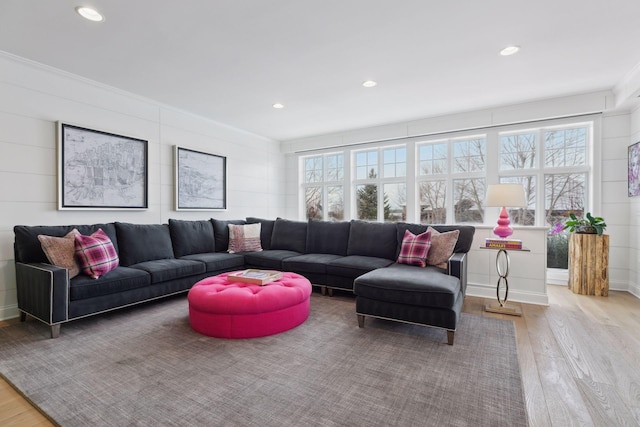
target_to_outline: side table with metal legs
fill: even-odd
[[[491,248],[481,247],[481,249],[490,249],[497,250],[496,261],[496,269],[499,277],[497,283],[496,288],[497,304],[493,303],[485,305],[485,311],[488,312],[504,314],[517,316],[521,316],[522,314],[520,307],[511,306],[507,305],[508,294],[509,290],[508,278],[510,265],[510,258],[507,249],[501,248]],[[508,249],[515,251],[524,251],[529,252],[530,250],[526,248],[520,249]],[[501,297],[501,289],[503,289],[504,297]]]

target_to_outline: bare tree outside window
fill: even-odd
[[[545,206],[546,220],[547,224],[551,226],[566,219],[571,212],[581,217],[584,213],[585,203],[585,190],[586,174],[553,174],[551,175],[545,175]]]
[[[446,181],[442,180],[437,181],[424,181],[419,183],[420,205],[420,222],[423,224],[444,224],[447,222],[446,213]]]
[[[419,175],[423,176],[427,175],[446,174],[448,170],[448,143],[443,142],[441,143],[433,143],[420,145],[418,150],[419,162]]]
[[[343,154],[336,154],[334,155],[327,155],[325,159],[327,166],[327,177],[326,181],[340,181],[344,179],[344,169]]]
[[[311,158],[306,158],[304,161],[304,171],[305,183],[314,183],[323,181],[323,166],[322,157],[313,157]]]
[[[520,134],[502,135],[500,138],[500,171],[511,170],[530,169],[536,167],[536,148],[535,133],[528,132]]]
[[[476,178],[472,179],[457,179],[453,180],[454,198],[454,218],[456,223],[482,223],[484,216],[485,182],[485,178]]]
[[[588,134],[586,126],[572,129],[554,130],[545,132],[545,167],[562,167],[584,165],[586,164],[587,134]]]
[[[447,181],[443,180],[432,180],[433,176],[441,176],[447,174],[448,168],[448,141],[418,145],[418,165],[419,210],[420,222],[424,224],[443,224],[447,222],[446,196]],[[420,179],[420,177],[429,177],[429,180]]]
[[[328,220],[333,221],[340,221],[344,220],[344,190],[343,186],[327,186],[327,198]]]
[[[344,218],[344,189],[343,185],[344,177],[344,156],[341,152],[317,156],[302,158],[302,173],[303,179],[302,188],[304,193],[305,213],[307,219],[324,220],[340,220]]]
[[[323,218],[322,190],[322,187],[307,187],[305,192],[306,208],[306,218],[309,219],[322,220]]]
[[[464,140],[453,141],[453,169],[454,173],[469,172],[477,172],[485,170],[486,144],[486,139],[483,137]]]

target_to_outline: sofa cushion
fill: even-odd
[[[431,234],[431,247],[427,259],[427,264],[435,266],[439,268],[448,269],[447,262],[453,253],[460,231],[458,230],[454,230],[447,232],[441,233],[429,226],[428,230]]]
[[[284,259],[282,263],[284,271],[292,271],[300,274],[309,273],[326,274],[327,270],[327,264],[342,257],[340,255],[328,254],[315,254],[305,254]]]
[[[150,274],[152,284],[163,282],[176,279],[194,275],[204,273],[206,268],[205,264],[199,261],[183,259],[160,259],[158,260],[146,261],[132,265],[131,268],[142,270]]]
[[[187,255],[203,253],[215,252],[215,244],[213,226],[212,222],[207,220],[188,221],[184,220],[169,219],[169,230],[173,248],[174,256],[177,258]]]
[[[214,230],[215,244],[215,252],[227,252],[229,243],[229,230],[228,225],[231,224],[241,225],[247,222],[243,220],[224,220],[212,219],[213,226]]]
[[[351,222],[347,254],[350,255],[357,255],[380,258],[384,258],[395,261],[397,257],[398,244],[396,236],[397,231],[395,223],[385,223],[369,222],[358,220],[352,220]]]
[[[271,242],[273,230],[275,224],[275,220],[270,220],[252,217],[246,217],[246,223],[248,224],[261,223],[261,246],[263,250],[267,250],[271,249]]]
[[[279,218],[275,221],[271,244],[271,249],[292,251],[300,253],[304,253],[306,249],[307,223],[300,221],[292,221]]]
[[[354,281],[354,292],[357,296],[386,302],[418,306],[451,308],[461,293],[460,280],[456,277],[448,275],[433,267],[420,268],[396,263],[386,268],[374,270],[359,277]]]
[[[235,269],[243,269],[245,262],[243,254],[233,254],[218,252],[213,253],[206,253],[189,255],[179,258],[182,259],[197,261],[204,263],[206,267],[206,272],[218,272],[227,271]]]
[[[307,229],[306,248],[306,253],[323,254],[332,254],[346,256],[349,239],[350,222],[334,222],[309,220]]]
[[[96,279],[119,266],[119,258],[109,237],[100,229],[88,236],[77,233],[74,237],[75,241],[75,255],[78,262],[79,266],[83,273],[94,279]]]
[[[351,278],[355,278],[372,270],[389,266],[394,262],[385,258],[380,258],[356,255],[352,255],[350,256],[342,257],[329,262],[327,266],[327,274]]]
[[[120,261],[122,266],[131,266],[145,261],[174,258],[173,249],[168,225],[164,224],[136,224],[116,222],[116,227],[119,243],[120,251]]]
[[[42,235],[38,235],[37,237],[41,244],[43,250],[49,262],[53,265],[67,269],[68,273],[70,279],[76,276],[80,273],[80,268],[75,257],[75,235],[81,234],[75,228],[62,237],[58,237]]]
[[[455,230],[459,230],[460,232],[454,251],[457,253],[467,253],[471,248],[475,231],[475,227],[466,225],[435,225],[417,224],[398,222],[400,223],[396,223],[397,231],[397,238],[398,242],[402,241],[406,229],[417,235],[424,232],[430,227],[431,227],[441,233]]]
[[[402,264],[413,265],[421,267],[426,267],[427,257],[431,244],[431,234],[429,231],[416,235],[407,230],[406,231],[401,244],[400,251],[397,262]]]
[[[261,228],[261,223],[256,223],[254,224],[237,225],[231,224],[228,225],[229,231],[229,242],[228,251],[229,253],[262,251],[260,234]]]
[[[151,282],[151,277],[147,272],[131,268],[119,266],[115,269],[101,276],[97,279],[93,279],[85,275],[79,275],[70,281],[69,294],[69,299],[73,301],[121,293],[121,292],[148,286]]]
[[[250,252],[244,253],[245,263],[248,266],[264,269],[283,270],[283,260],[292,257],[301,255],[300,253],[292,251],[271,249],[270,251]]]
[[[106,224],[54,226],[27,226],[19,225],[14,227],[15,239],[14,249],[16,261],[25,263],[34,262],[39,262],[46,263],[48,260],[37,237],[39,235],[44,235],[58,237],[63,237],[75,228],[82,234],[87,235],[91,234],[99,229],[103,230],[111,240],[117,253],[119,250],[114,223],[104,223]]]

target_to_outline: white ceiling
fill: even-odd
[[[0,50],[45,64],[170,105],[278,141],[556,96],[611,89],[640,62],[640,1],[636,0],[394,0],[54,0],[0,0]],[[92,5],[107,17],[103,23],[93,23],[80,18],[73,9],[79,5]],[[523,47],[515,56],[502,57],[497,52],[510,43]],[[366,79],[378,80],[378,87],[367,89],[360,85]],[[276,101],[286,105],[281,111],[271,108]]]

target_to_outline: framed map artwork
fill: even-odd
[[[58,122],[58,209],[99,210],[142,209],[148,208],[148,141]]]
[[[638,142],[628,147],[628,196],[633,197],[640,196],[640,142]]]
[[[174,154],[175,158],[175,207],[176,211],[185,210],[226,210],[226,157],[175,146]]]

